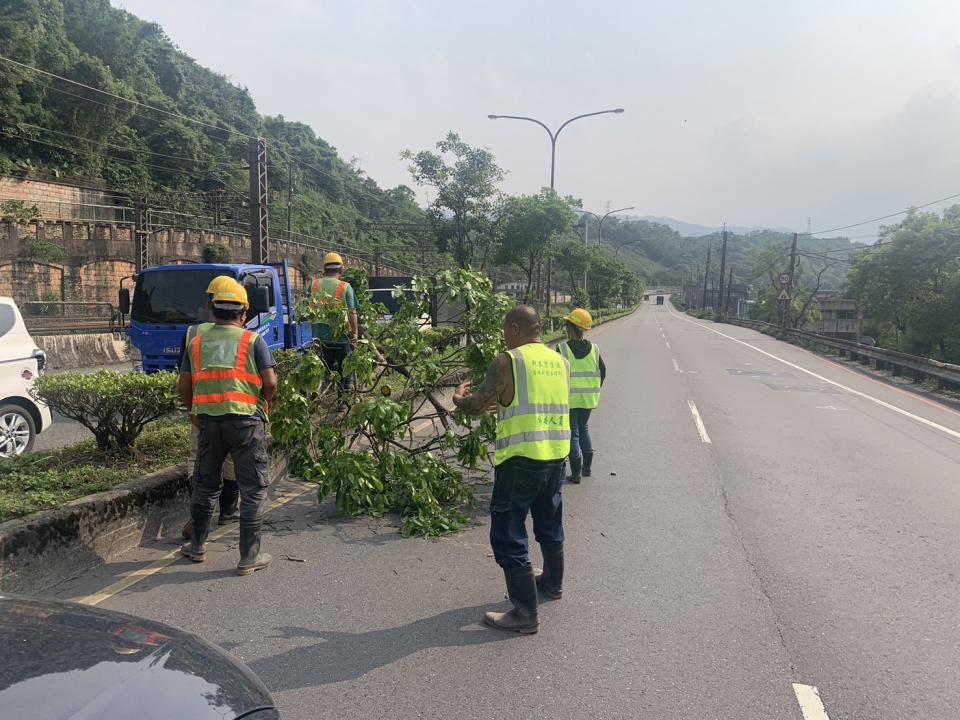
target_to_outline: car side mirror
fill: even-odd
[[[269,291],[267,287],[263,286],[247,287],[250,307],[249,308],[249,315],[259,314],[270,310],[269,297]]]
[[[119,310],[122,315],[130,314],[131,300],[130,292],[128,288],[123,288],[119,290],[119,297],[118,302],[119,306]]]

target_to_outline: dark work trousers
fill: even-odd
[[[211,516],[223,488],[222,469],[225,458],[230,455],[234,462],[236,478],[241,498],[240,509],[241,523],[249,523],[259,518],[262,514],[265,503],[269,481],[267,444],[264,421],[258,416],[216,416],[198,415],[199,440],[198,449],[197,475],[192,494],[191,511],[194,518]]]
[[[588,426],[592,409],[572,408],[570,412],[571,443],[570,458],[579,458],[582,452],[587,453],[591,453],[593,449]]]
[[[321,342],[320,347],[321,356],[328,369],[336,372],[341,376],[339,387],[341,391],[349,390],[352,386],[354,378],[352,374],[348,375],[344,375],[343,370],[343,365],[346,358],[352,353],[352,345],[348,342],[343,343]]]
[[[532,515],[535,538],[543,550],[548,552],[562,549],[564,541],[562,521],[562,489],[565,473],[565,461],[540,461],[514,456],[495,468],[495,480],[490,509],[491,515],[490,542],[496,562],[504,569],[519,568],[530,564],[526,520],[528,512]]]

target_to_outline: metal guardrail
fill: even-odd
[[[890,371],[893,376],[910,375],[920,383],[927,378],[934,378],[941,389],[948,384],[952,386],[960,387],[960,365],[942,362],[928,358],[914,355],[814,333],[788,328],[786,332],[787,337],[796,339],[799,343],[830,348],[837,351],[851,360],[873,365],[876,369]],[[727,323],[750,328],[770,334],[781,334],[780,327],[763,321],[728,318]]]
[[[113,333],[122,332],[125,326],[125,318],[112,303],[102,301],[29,301],[21,303],[24,322],[29,332],[35,335],[46,335],[68,333]]]

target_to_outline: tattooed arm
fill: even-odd
[[[502,352],[490,366],[483,381],[474,393],[469,393],[469,383],[464,383],[458,387],[453,397],[454,404],[461,410],[470,415],[481,415],[489,408],[496,403],[497,399],[506,400],[503,396],[504,391],[509,389],[512,384],[512,366],[509,356]]]

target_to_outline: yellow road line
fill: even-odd
[[[130,572],[124,575],[117,581],[96,593],[77,599],[76,602],[89,605],[97,605],[117,594],[131,587],[142,580],[157,573],[182,558],[179,548],[167,553],[157,560],[147,566]],[[266,512],[271,512],[315,489],[311,486],[298,492],[294,492],[277,499],[267,508]],[[237,531],[238,527],[234,525],[229,525],[218,529],[209,535],[208,541],[214,541]]]

